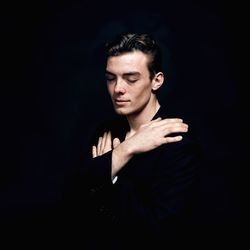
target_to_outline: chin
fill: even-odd
[[[119,109],[115,109],[115,112],[119,115],[127,115],[127,112]]]
[[[121,108],[114,108],[116,113],[119,115],[127,115],[131,114],[131,111]]]

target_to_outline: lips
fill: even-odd
[[[120,105],[125,104],[129,102],[129,100],[117,99],[114,100],[116,104]]]
[[[128,100],[115,99],[115,102],[128,102]]]

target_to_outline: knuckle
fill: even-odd
[[[171,134],[169,133],[173,132],[173,129],[174,128],[170,127],[166,129],[167,134]]]

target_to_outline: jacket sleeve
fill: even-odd
[[[103,188],[108,187],[113,184],[112,183],[111,175],[112,155],[112,151],[109,151],[101,156],[93,158],[92,158],[88,156],[87,159],[84,163],[84,167],[82,171],[82,174],[85,178],[86,183],[86,187],[87,187],[89,192],[93,194],[97,193],[103,189]]]
[[[80,179],[83,184],[85,193],[92,199],[96,200],[105,193],[107,196],[107,192],[113,185],[111,176],[112,168],[111,170],[112,164],[112,150],[100,156],[92,158],[92,146],[97,145],[99,136],[102,136],[104,132],[110,130],[111,122],[109,121],[105,121],[98,126],[92,136],[89,140],[88,146],[85,152],[82,156],[82,162],[80,168]]]

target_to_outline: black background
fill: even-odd
[[[81,153],[86,149],[89,136],[98,122],[114,113],[107,93],[103,73],[102,45],[120,31],[136,31],[152,33],[163,48],[166,81],[159,96],[161,103],[181,116],[196,133],[207,158],[204,164],[201,202],[198,219],[217,230],[227,232],[238,232],[238,227],[243,221],[243,199],[245,187],[244,178],[249,162],[247,152],[246,97],[244,89],[243,67],[240,62],[245,52],[243,34],[245,22],[244,17],[244,7],[239,3],[226,3],[222,1],[177,1],[127,2],[106,1],[102,3],[90,1],[54,1],[13,2],[2,4],[1,13],[2,53],[2,120],[2,157],[0,181],[0,208],[1,218],[7,222],[23,219],[43,217],[60,206],[65,192],[65,181],[74,168]]]

